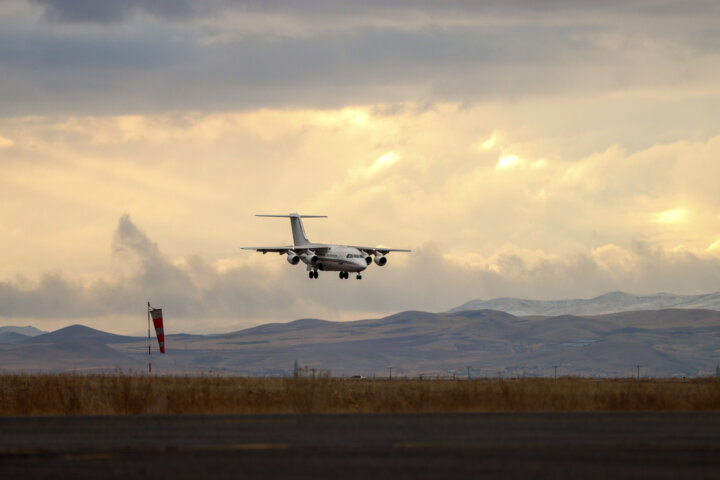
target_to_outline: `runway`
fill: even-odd
[[[405,478],[592,478],[720,478],[720,413],[594,413],[506,414],[410,414],[157,416],[65,417],[0,417],[0,478],[9,478],[281,478],[370,478],[374,480]]]

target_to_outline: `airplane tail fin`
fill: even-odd
[[[327,218],[327,216],[313,215],[300,215],[296,213],[285,215],[275,215],[255,214],[259,217],[271,217],[290,218],[291,226],[293,237],[293,244],[296,246],[306,245],[311,243],[307,237],[301,218]]]

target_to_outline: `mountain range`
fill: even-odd
[[[0,329],[0,344],[5,343],[18,343],[31,337],[47,333],[32,326],[2,326]]]
[[[447,377],[455,375],[476,377],[517,376],[551,376],[556,365],[559,375],[606,376],[634,376],[638,364],[642,376],[693,376],[714,374],[720,359],[720,311],[698,309],[666,309],[597,315],[519,316],[495,310],[476,310],[442,313],[408,311],[378,319],[343,322],[303,319],[287,323],[274,323],[219,335],[166,335],[167,355],[159,355],[155,339],[152,356],[153,372],[169,374],[191,374],[206,372],[257,375],[287,375],[292,373],[294,363],[337,376],[405,376]],[[113,371],[147,371],[147,338],[115,335],[75,324],[54,332],[34,336],[13,344],[0,344],[0,372]],[[172,319],[166,319],[166,332],[172,332]]]
[[[660,293],[652,295],[640,296],[633,295],[622,292],[612,292],[590,299],[574,299],[543,301],[513,298],[498,298],[487,301],[476,299],[451,309],[450,312],[487,309],[503,311],[517,316],[536,315],[596,315],[629,311],[671,309],[703,309],[720,310],[720,292],[698,295],[680,295],[668,293]]]

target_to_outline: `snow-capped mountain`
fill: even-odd
[[[720,292],[700,295],[680,295],[668,293],[660,293],[653,295],[637,296],[621,292],[612,292],[590,299],[575,299],[543,301],[513,298],[498,298],[490,300],[473,300],[452,309],[448,312],[489,309],[507,312],[516,316],[535,315],[545,315],[549,316],[564,315],[595,315],[628,311],[657,310],[672,308],[720,310]]]

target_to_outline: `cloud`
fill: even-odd
[[[479,1],[469,2],[462,0],[447,1],[440,4],[431,0],[412,1],[400,0],[372,0],[361,2],[350,0],[313,0],[301,2],[286,0],[269,2],[261,0],[118,0],[111,5],[100,5],[88,0],[30,0],[44,8],[46,16],[68,22],[91,22],[128,21],[135,10],[170,20],[181,18],[211,14],[220,18],[231,16],[235,11],[255,18],[260,15],[282,18],[287,16],[299,18],[306,22],[315,22],[334,29],[338,22],[354,25],[381,24],[386,25],[463,24],[475,21],[480,14],[489,25],[506,18],[515,21],[542,21],[561,24],[576,21],[578,17],[589,16],[606,22],[608,17],[618,20],[617,9],[627,9],[631,21],[639,17],[674,20],[715,12],[719,9],[712,0],[685,2],[681,7],[670,3],[649,2],[645,0],[596,2],[590,1],[569,2],[562,0],[544,2],[542,6],[533,1],[507,2]]]
[[[608,243],[627,244],[639,239],[671,250],[680,244],[699,252],[718,239],[717,207],[720,196],[712,180],[717,171],[718,137],[653,145],[636,151],[614,146],[595,151],[596,131],[590,141],[564,125],[564,117],[546,116],[540,126],[533,122],[534,112],[565,108],[563,101],[525,107],[489,105],[460,109],[455,105],[440,105],[418,114],[411,104],[395,115],[373,114],[371,107],[336,110],[267,110],[247,113],[29,119],[0,122],[0,130],[17,144],[0,152],[4,168],[0,189],[3,193],[1,247],[10,260],[0,265],[3,278],[19,272],[36,276],[49,268],[73,269],[93,275],[104,271],[111,228],[107,220],[129,210],[141,224],[153,225],[155,237],[174,259],[193,252],[214,260],[239,245],[286,243],[286,230],[278,223],[253,223],[254,212],[330,214],[330,221],[312,224],[311,239],[366,244],[380,243],[394,247],[440,241],[454,251],[469,251],[488,256],[507,243],[554,253],[589,250]],[[652,222],[657,213],[676,208],[687,211],[684,222],[673,224]],[[494,150],[478,151],[475,144],[493,130],[504,131],[501,143]],[[511,153],[524,160],[526,168],[496,169],[501,152]],[[78,233],[93,240],[79,252],[74,237]],[[579,105],[590,116],[597,116],[601,103]],[[627,125],[603,134],[604,141],[617,139]],[[390,151],[397,160],[390,165],[386,161],[375,164]],[[657,132],[665,128],[662,123],[652,125]]]
[[[38,319],[40,324],[49,319],[97,322],[116,331],[126,329],[118,326],[110,327],[114,321],[101,319],[129,318],[140,310],[139,305],[149,300],[154,304],[167,306],[168,315],[180,320],[175,326],[192,330],[211,329],[220,324],[253,324],[253,317],[266,318],[296,302],[283,287],[268,289],[266,273],[246,264],[230,269],[220,269],[195,256],[189,256],[179,265],[174,264],[160,250],[157,244],[133,223],[129,215],[122,215],[113,236],[113,250],[118,261],[124,264],[126,273],[107,278],[98,278],[86,283],[71,279],[60,273],[46,273],[37,282],[21,278],[14,281],[0,283],[0,316],[9,319]]]
[[[444,310],[473,298],[511,295],[538,298],[593,296],[618,288],[642,294],[659,290],[699,293],[713,289],[720,239],[720,193],[715,180],[720,174],[720,48],[716,2],[475,2],[312,0],[116,1],[0,1],[0,166],[0,249],[5,255],[0,268],[0,310],[5,317],[36,319],[84,318],[121,328],[134,322],[137,305],[150,300],[172,306],[174,317],[190,330],[309,316],[341,320],[408,309]],[[327,221],[308,222],[309,235],[317,241],[413,248],[413,255],[391,255],[386,268],[372,266],[362,282],[339,282],[325,274],[316,285],[280,257],[237,252],[237,246],[287,243],[287,223],[257,221],[253,213],[328,213]]]
[[[52,22],[71,23],[93,23],[106,25],[120,23],[130,20],[138,13],[143,13],[165,19],[172,20],[192,18],[202,11],[206,10],[210,5],[219,3],[212,0],[201,2],[190,0],[117,0],[108,2],[88,0],[30,0],[34,3],[42,7],[45,18]]]
[[[531,99],[540,96],[595,95],[607,92],[717,92],[719,43],[711,40],[716,34],[711,5],[704,2],[687,2],[682,9],[615,2],[544,3],[542,10],[533,3],[459,2],[289,2],[130,0],[107,2],[56,0],[34,0],[51,22],[33,22],[34,8],[0,20],[0,62],[3,66],[4,80],[1,110],[4,115],[63,113],[106,114],[174,111],[178,110],[213,111],[243,110],[267,107],[324,108],[413,101],[474,103],[492,100]]]
[[[413,103],[321,110],[267,109],[248,112],[76,117],[0,118],[0,132],[16,144],[0,151],[3,173],[0,179],[0,248],[6,255],[0,270],[3,319],[49,322],[89,320],[99,327],[124,328],[136,324],[138,306],[149,300],[172,311],[176,326],[185,330],[220,329],[306,317],[352,319],[409,309],[444,310],[476,297],[521,296],[536,298],[592,297],[608,291],[704,293],[717,283],[720,194],[713,180],[719,175],[720,136],[702,134],[704,107],[678,99],[664,107],[681,113],[694,110],[696,123],[670,123],[653,102],[613,97],[591,100],[565,99],[476,105],[436,104],[429,108]],[[313,284],[301,267],[291,267],[279,256],[240,252],[238,246],[286,244],[290,237],[287,222],[254,218],[253,213],[289,213],[329,214],[327,220],[307,221],[306,228],[313,241],[412,248],[412,255],[390,254],[388,267],[371,266],[362,281],[341,282],[330,272]],[[497,169],[498,157],[513,154],[524,161],[525,168]],[[678,209],[685,211],[682,223],[653,222],[657,214]],[[496,131],[497,143],[488,151],[477,147]],[[632,118],[607,115],[626,103]],[[705,120],[718,112],[707,107]]]

